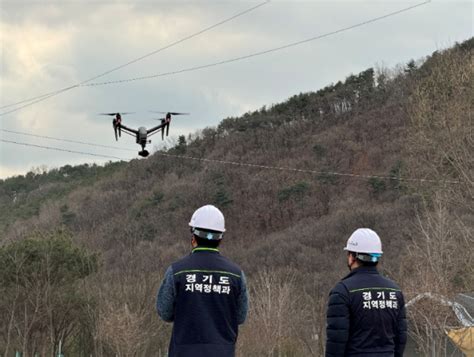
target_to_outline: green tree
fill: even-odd
[[[297,201],[301,201],[307,193],[310,187],[308,183],[304,181],[303,181],[291,186],[283,189],[278,192],[278,200],[281,202],[286,201],[292,198],[293,199]]]
[[[233,201],[229,192],[225,181],[226,181],[224,175],[218,173],[214,175],[213,180],[216,186],[216,187],[213,198],[213,202],[216,206],[221,207],[225,207],[231,204]]]
[[[0,324],[0,335],[4,337],[0,344],[3,355],[9,355],[10,351],[17,350],[22,351],[25,356],[38,352],[42,355],[55,354],[60,340],[66,346],[67,340],[80,326],[85,306],[84,297],[78,283],[87,276],[97,271],[98,267],[98,260],[96,256],[73,244],[71,235],[64,231],[55,231],[45,234],[36,234],[26,239],[10,243],[0,248],[0,259],[2,266],[0,273],[0,319],[6,323]]]
[[[186,138],[184,135],[180,135],[178,138],[178,143],[176,147],[176,149],[179,154],[183,154],[186,152],[186,148],[187,144]]]
[[[368,180],[368,183],[372,190],[373,195],[377,195],[385,191],[386,189],[386,184],[384,180],[376,177],[373,177]]]
[[[415,61],[412,59],[406,64],[406,68],[404,70],[405,73],[411,75],[409,74],[413,74],[416,71],[417,67]]]

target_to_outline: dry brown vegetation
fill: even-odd
[[[472,75],[472,49],[464,44],[446,53],[434,54],[420,71],[414,75],[414,82],[409,109],[410,127],[407,149],[409,157],[407,161],[408,172],[429,178],[436,177],[444,180],[458,182],[454,184],[439,183],[416,188],[424,198],[424,206],[417,215],[416,223],[418,234],[412,237],[408,252],[408,258],[411,263],[410,276],[404,283],[408,295],[414,296],[422,291],[435,292],[449,299],[454,299],[457,293],[468,290],[472,292],[474,285],[474,215],[474,122],[472,115],[474,100],[474,79]],[[445,328],[450,327],[459,327],[459,322],[454,318],[452,310],[432,301],[423,301],[409,311],[413,324],[412,334],[425,355],[435,353],[439,355],[446,353]]]
[[[473,39],[431,56],[418,68],[413,63],[390,75],[385,69],[376,73],[371,69],[314,93],[300,94],[283,103],[235,118],[227,118],[216,128],[205,129],[169,151],[173,154],[284,167],[311,169],[320,171],[390,176],[395,179],[362,179],[326,174],[307,174],[166,157],[156,154],[146,159],[104,168],[69,168],[67,180],[58,171],[0,183],[1,210],[17,216],[3,220],[2,249],[37,232],[50,232],[60,227],[71,233],[75,244],[100,257],[97,269],[79,280],[80,313],[67,335],[62,335],[66,353],[79,356],[163,356],[167,349],[170,326],[158,320],[154,308],[155,294],[166,266],[188,252],[190,239],[187,223],[194,209],[206,203],[214,203],[224,211],[228,228],[221,252],[240,264],[248,276],[252,304],[248,321],[241,330],[238,347],[239,356],[321,356],[324,350],[325,306],[329,290],[347,272],[341,248],[352,231],[361,226],[371,227],[382,236],[385,253],[381,270],[401,284],[409,299],[422,292],[434,292],[450,297],[473,288],[473,183],[472,58]],[[436,351],[442,351],[446,342],[441,327],[456,324],[449,309],[427,309],[422,301],[410,311],[411,332],[422,353],[429,354],[435,340]],[[37,336],[12,326],[25,320],[22,313],[12,314],[16,290],[2,285],[0,303],[0,354],[23,349],[25,357],[38,350]],[[460,181],[456,184],[400,181],[400,177],[414,177],[445,181]],[[42,297],[31,290],[20,290],[25,298]],[[50,338],[46,345],[53,350],[58,341]],[[12,203],[13,189],[21,200]],[[57,306],[47,305],[53,312]]]

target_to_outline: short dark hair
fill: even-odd
[[[378,265],[378,261],[375,262],[371,261],[366,261],[359,259],[358,254],[359,253],[353,252],[348,252],[348,254],[352,255],[357,261],[361,266],[372,267],[374,267]]]
[[[198,247],[215,248],[217,248],[219,245],[221,241],[222,240],[211,240],[203,238],[198,237],[197,235],[193,235],[197,243]]]

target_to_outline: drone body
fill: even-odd
[[[139,127],[136,136],[136,143],[140,145],[141,145],[142,149],[139,153],[140,156],[146,157],[150,154],[149,153],[145,148],[145,147],[147,143],[151,143],[151,140],[147,141],[148,132],[146,128],[144,127]]]

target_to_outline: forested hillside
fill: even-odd
[[[474,46],[473,39],[394,69],[370,69],[312,93],[301,93],[282,103],[234,118],[226,118],[217,126],[180,139],[173,149],[153,154],[148,159],[97,166],[65,167],[0,181],[0,257],[4,267],[0,271],[0,354],[8,355],[23,350],[24,356],[56,350],[61,339],[66,356],[150,356],[165,355],[171,327],[158,319],[154,309],[156,292],[167,265],[190,251],[189,219],[196,207],[212,202],[225,213],[227,229],[221,252],[239,263],[248,276],[251,298],[249,320],[240,331],[239,356],[321,356],[324,348],[325,307],[329,290],[347,271],[342,247],[354,229],[368,226],[380,234],[384,247],[381,271],[401,284],[407,299],[428,291],[449,297],[474,289],[473,234],[473,102],[472,54]],[[409,311],[411,334],[421,354],[446,348],[443,328],[458,323],[449,308],[436,308],[423,300]]]

